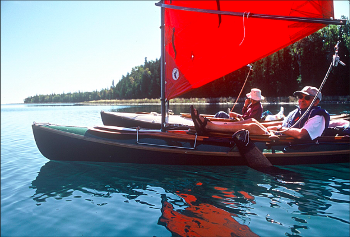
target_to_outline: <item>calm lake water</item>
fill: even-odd
[[[278,167],[294,173],[292,179],[286,179],[269,175],[244,166],[234,167],[183,166],[171,166],[81,162],[64,162],[50,161],[40,154],[35,143],[31,128],[32,121],[71,125],[87,126],[102,125],[100,110],[132,112],[139,111],[160,112],[160,106],[74,106],[70,104],[56,105],[1,105],[1,236],[170,236],[174,235],[203,236],[257,236],[350,236],[350,179],[349,164],[306,165]],[[201,113],[214,113],[220,110],[226,110],[233,105],[196,105]],[[350,111],[350,105],[326,104],[322,106],[334,114]],[[189,105],[178,105],[171,108],[177,114],[181,112],[189,112]],[[281,105],[265,105],[263,108],[277,114]],[[283,105],[286,114],[293,109],[295,105]],[[238,113],[242,105],[237,105]]]

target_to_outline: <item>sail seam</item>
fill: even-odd
[[[220,27],[222,19],[220,14],[218,14],[219,22],[218,29]],[[218,11],[220,11],[220,1],[218,0],[216,0],[217,6]]]
[[[175,46],[175,27],[173,28],[172,37],[172,45],[174,52],[175,56],[174,54],[174,59],[176,59],[177,52]]]

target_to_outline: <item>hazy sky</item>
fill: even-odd
[[[137,65],[143,65],[146,56],[149,61],[160,57],[160,8],[154,5],[157,1],[18,1],[1,1],[1,104],[12,103],[23,103],[24,98],[38,94],[63,93],[92,91],[110,87],[113,79],[117,83],[119,79]],[[349,17],[349,1],[335,1],[335,18],[345,15]]]

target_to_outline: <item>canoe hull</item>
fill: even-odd
[[[112,141],[108,139],[94,137],[93,135],[87,135],[83,136],[64,132],[33,125],[33,131],[36,142],[41,153],[47,158],[51,160],[72,161],[84,161],[107,162],[129,163],[150,164],[185,165],[247,165],[237,151],[230,154],[223,152],[210,153],[206,152],[201,152],[183,149],[169,148],[161,148],[150,146],[136,144],[136,139],[129,141],[128,136],[125,137],[126,142],[116,141]],[[136,138],[136,134],[133,135]]]
[[[88,129],[83,133],[79,134],[50,128],[50,126],[34,124],[32,127],[34,136],[39,150],[45,157],[51,160],[74,161],[112,162],[125,163],[154,164],[181,165],[223,165],[228,166],[247,165],[245,159],[241,157],[239,152],[229,139],[223,140],[215,140],[205,137],[200,137],[195,141],[195,135],[178,134],[174,133],[166,134],[159,132],[149,132],[139,135],[139,141],[136,132],[113,131],[100,129]],[[297,148],[288,145],[289,153],[278,153],[264,152],[265,155],[273,165],[285,165],[308,164],[349,162],[350,152],[349,148],[349,143],[343,143],[335,149],[326,151],[319,151],[316,144],[316,149],[312,149],[306,152],[304,147],[297,146]],[[266,142],[255,142],[259,149],[272,148],[266,146]],[[191,149],[194,145],[196,141],[196,149]],[[287,145],[283,143],[282,147]]]

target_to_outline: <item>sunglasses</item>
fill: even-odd
[[[307,101],[311,100],[313,98],[311,96],[307,95],[304,96],[303,94],[299,94],[297,95],[298,99],[303,99],[303,98]]]

